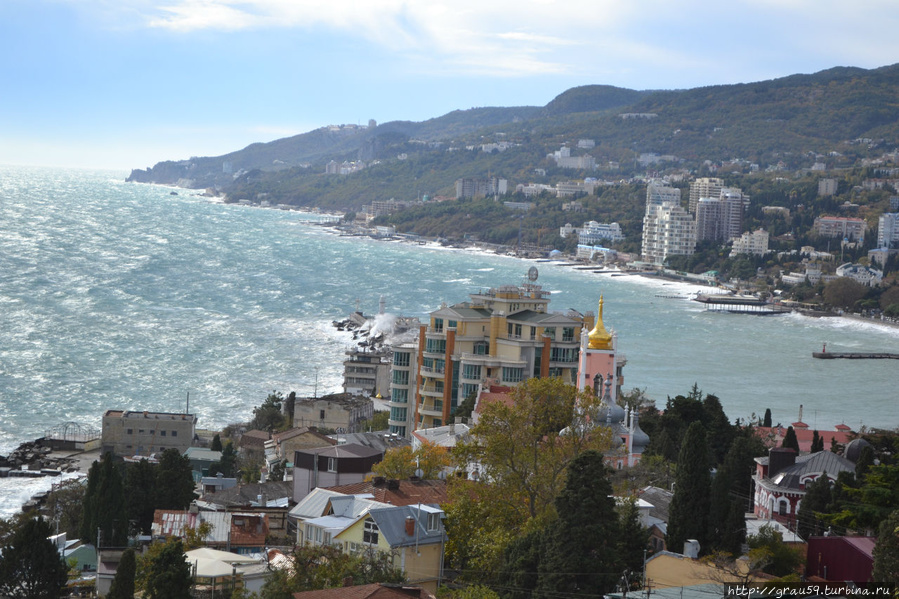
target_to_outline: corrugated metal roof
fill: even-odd
[[[420,511],[417,506],[389,506],[391,507],[371,509],[370,515],[377,524],[380,532],[391,548],[407,546],[438,543],[446,539],[442,523],[437,531],[427,530],[428,513],[443,513],[440,509],[424,511],[424,505]],[[409,536],[406,531],[406,519],[410,515],[415,521],[415,534]]]

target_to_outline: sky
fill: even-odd
[[[542,106],[569,88],[597,83],[635,89],[676,89],[758,81],[841,66],[875,68],[899,62],[899,4],[894,0],[867,0],[863,3],[827,0],[336,0],[327,2],[304,0],[0,0],[0,164],[122,169],[146,168],[160,161],[222,155],[256,142],[265,142],[333,124],[427,120],[457,109],[490,106]]]

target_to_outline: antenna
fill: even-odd
[[[189,390],[187,393],[186,403],[185,414],[188,414],[189,416]]]

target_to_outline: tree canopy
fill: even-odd
[[[60,555],[55,544],[48,539],[52,533],[49,523],[42,518],[33,519],[29,518],[22,523],[0,550],[0,595],[11,597],[30,599],[57,599],[67,580],[67,568]]]

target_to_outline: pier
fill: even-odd
[[[727,295],[710,295],[700,294],[693,300],[706,305],[707,311],[711,311],[760,315],[776,315],[789,313],[792,309],[782,306],[768,303],[764,300],[753,296]]]
[[[852,352],[851,352],[813,352],[811,357],[819,359],[899,359],[899,354],[887,353]]]

